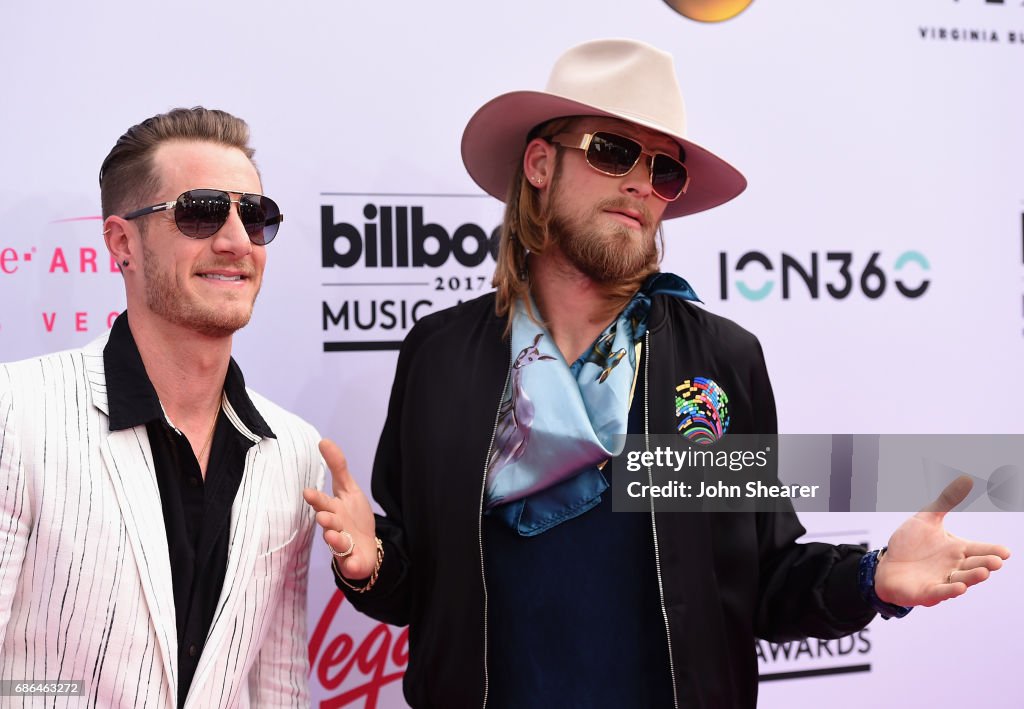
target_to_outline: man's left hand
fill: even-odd
[[[902,524],[891,537],[886,551],[879,560],[875,578],[875,592],[882,601],[901,606],[932,606],[965,593],[969,587],[986,580],[992,571],[998,570],[1011,553],[1002,545],[968,541],[950,534],[943,527],[943,517],[966,497],[974,484],[968,476],[961,476],[948,485],[936,500]]]

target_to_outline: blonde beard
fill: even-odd
[[[557,211],[557,197],[553,197],[552,212],[548,221],[548,229],[551,242],[556,245],[575,268],[596,283],[616,287],[622,287],[634,284],[638,287],[650,275],[658,271],[660,256],[656,241],[657,225],[652,225],[649,213],[642,207],[644,222],[642,239],[636,243],[629,227],[622,225],[610,225],[601,233],[597,233],[590,225],[596,216],[608,209],[623,208],[637,208],[635,203],[617,199],[606,200],[595,206],[590,219],[573,217]]]

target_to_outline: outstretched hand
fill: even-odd
[[[966,497],[974,484],[968,476],[961,476],[948,485],[937,499],[905,522],[892,534],[886,551],[880,558],[875,578],[875,592],[882,601],[901,606],[932,606],[965,593],[969,587],[986,580],[992,571],[998,570],[1010,555],[1009,549],[1001,545],[969,541],[950,534],[943,527],[943,517]]]
[[[336,558],[337,566],[345,578],[355,581],[369,578],[375,567],[377,559],[374,516],[368,500],[349,472],[346,459],[340,448],[330,440],[325,439],[320,442],[319,449],[331,472],[333,489],[333,496],[329,496],[319,490],[307,488],[303,491],[303,498],[316,512],[316,521],[323,530],[323,538],[334,552],[343,553],[351,548],[351,555]]]

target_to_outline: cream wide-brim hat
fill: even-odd
[[[670,219],[706,210],[731,200],[746,188],[746,180],[738,170],[706,149],[686,139],[685,110],[671,55],[643,42],[627,39],[608,39],[585,42],[568,50],[556,62],[545,91],[520,91],[503,94],[483,105],[469,120],[462,137],[462,157],[469,175],[486,192],[502,201],[506,199],[510,182],[523,158],[529,132],[537,125],[556,118],[570,116],[605,116],[619,119],[655,130],[676,140],[685,150],[685,162],[691,181],[686,193],[666,207],[663,218]]]

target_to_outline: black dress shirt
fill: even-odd
[[[210,445],[210,454],[205,481],[189,440],[168,420],[147,374],[125,314],[114,322],[104,354],[111,432],[145,424],[152,451],[169,550],[178,640],[178,707],[183,705],[198,664],[220,597],[227,567],[231,508],[242,479],[246,452],[255,443],[233,425],[221,408]],[[243,377],[234,359],[230,360],[223,388],[224,395],[248,430],[262,437],[276,437],[246,394]]]

